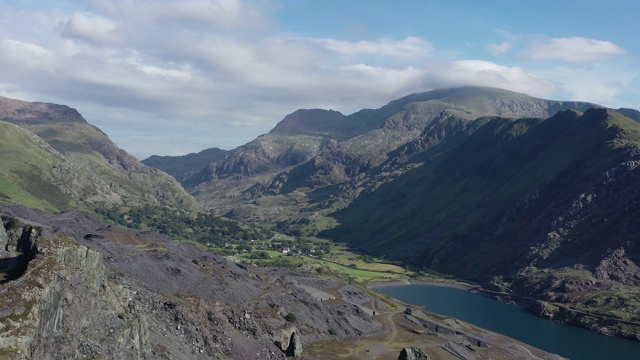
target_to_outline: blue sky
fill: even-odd
[[[153,154],[178,155],[214,147],[230,149],[243,144],[268,131],[287,114],[299,108],[326,108],[349,114],[362,108],[377,108],[406,94],[439,88],[469,85],[496,86],[548,99],[591,101],[605,106],[640,108],[638,5],[633,1],[412,1],[196,0],[72,0],[44,1],[27,0],[0,2],[0,95],[25,100],[61,103],[77,108],[89,122],[103,129],[118,145],[141,159]]]

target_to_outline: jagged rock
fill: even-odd
[[[408,348],[403,348],[400,353],[398,360],[430,360],[430,357],[427,355],[420,349],[416,347],[410,347]]]
[[[302,348],[302,344],[297,329],[295,329],[292,333],[289,341],[289,345],[286,351],[286,355],[292,357],[300,357],[302,354],[303,349]]]

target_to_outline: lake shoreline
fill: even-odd
[[[424,308],[428,305],[422,302],[428,299],[437,301],[450,292],[447,288],[463,291],[454,299],[446,300],[442,306],[455,306],[459,299],[465,299],[468,304],[453,313],[429,306],[427,308],[429,312],[433,312],[447,317],[456,318],[475,325],[519,340],[548,352],[560,354],[572,358],[588,358],[583,351],[584,343],[609,344],[604,347],[608,352],[629,349],[625,356],[612,358],[632,358],[627,355],[631,353],[637,354],[637,341],[619,336],[609,336],[584,326],[576,326],[577,324],[547,318],[531,311],[520,301],[516,302],[512,296],[503,296],[497,293],[485,290],[478,286],[442,281],[411,281],[407,280],[378,284],[371,284],[367,287],[398,300],[402,303]],[[567,332],[572,336],[566,335],[563,339],[573,338],[577,335],[591,340],[580,341],[572,351],[577,351],[582,355],[579,355],[564,352],[565,342],[557,342],[556,336],[550,336],[544,340],[544,334],[553,334],[557,331]],[[413,300],[399,295],[408,291],[402,289],[407,285],[430,286],[434,288],[442,288],[442,290],[419,296]],[[504,322],[498,321],[491,325],[480,322],[487,319],[488,309],[497,309],[501,309],[492,318],[498,319],[506,318],[507,314],[511,320],[525,321],[511,329],[503,329]],[[533,323],[538,329],[532,333],[541,334],[542,338],[533,341],[528,337],[531,331],[516,335],[519,329],[532,329]],[[487,300],[474,300],[463,294],[480,295],[474,299],[485,298],[496,304],[496,306],[482,302]],[[513,310],[505,310],[497,306],[499,302],[512,308],[521,308],[520,312]],[[469,304],[482,303],[481,307],[475,308]],[[397,285],[398,290],[383,290]],[[467,316],[476,316],[482,314],[478,319],[472,319]],[[559,325],[568,326],[568,328],[558,328]],[[607,358],[603,355],[595,358],[602,359]],[[549,342],[545,345],[537,341]],[[536,320],[526,319],[530,316]]]
[[[417,285],[423,285],[438,286],[455,288],[463,290],[471,291],[475,290],[481,293],[484,289],[479,285],[473,285],[460,283],[456,283],[444,281],[430,280],[400,280],[398,281],[384,282],[380,282],[374,283],[367,285],[367,288],[374,290],[377,288],[380,288],[392,286]]]
[[[619,332],[611,333],[605,333],[598,331],[598,327],[593,325],[591,326],[576,320],[572,321],[566,318],[546,316],[540,312],[535,310],[536,299],[516,294],[511,294],[489,290],[478,284],[469,284],[444,280],[440,281],[436,280],[408,280],[374,283],[367,285],[367,287],[374,290],[392,286],[422,285],[442,287],[459,289],[498,302],[517,307],[537,317],[551,321],[589,330],[604,336],[607,336],[629,340],[636,342],[640,342],[640,335],[633,333],[627,334]],[[624,320],[616,319],[611,320],[624,323]],[[576,309],[567,308],[568,311],[576,312]],[[599,316],[591,314],[583,314],[587,316]]]

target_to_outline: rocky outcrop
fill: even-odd
[[[5,284],[1,292],[3,298],[7,300],[0,311],[5,316],[0,317],[1,347],[17,349],[25,358],[53,358],[46,353],[65,353],[64,349],[73,345],[76,332],[66,333],[68,318],[63,318],[63,310],[74,299],[74,306],[80,306],[83,301],[93,302],[101,291],[113,292],[107,285],[100,254],[81,246],[71,246],[62,239],[45,238],[37,236],[34,240],[46,255],[39,254],[29,262],[25,274]],[[88,303],[82,312],[75,313],[75,321],[86,322],[94,318],[98,309]],[[26,224],[24,233],[31,232],[33,228]],[[65,337],[64,341],[60,341],[59,336]],[[74,315],[72,311],[67,316]]]
[[[409,347],[407,348],[403,348],[400,353],[398,360],[430,360],[430,357],[423,352],[420,348],[413,347]]]
[[[291,336],[290,342],[286,352],[287,356],[295,357],[299,357],[302,356],[302,344],[300,338],[300,337],[297,332],[293,332]]]
[[[40,253],[38,243],[40,237],[42,232],[42,228],[29,225],[23,225],[18,220],[4,216],[0,216],[1,221],[0,224],[0,275],[0,284],[5,283],[18,278],[23,275],[27,268],[29,263]]]
[[[298,329],[295,327],[283,330],[282,335],[282,341],[276,341],[280,344],[280,348],[287,357],[294,357],[298,358],[302,356],[302,352],[303,350],[301,338]]]

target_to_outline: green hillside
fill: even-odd
[[[53,184],[54,180],[51,174],[51,169],[64,163],[63,157],[34,134],[13,124],[0,121],[0,203],[16,203],[45,210],[59,210],[68,208],[73,204],[73,200],[63,193],[59,187]]]
[[[26,102],[0,97],[0,121],[3,131],[3,140],[0,144],[1,161],[0,180],[2,187],[2,201],[20,204],[52,211],[58,211],[76,207],[90,210],[97,206],[147,203],[185,208],[193,208],[194,201],[173,178],[158,170],[146,166],[117,146],[100,130],[86,122],[76,110],[62,105]]]

